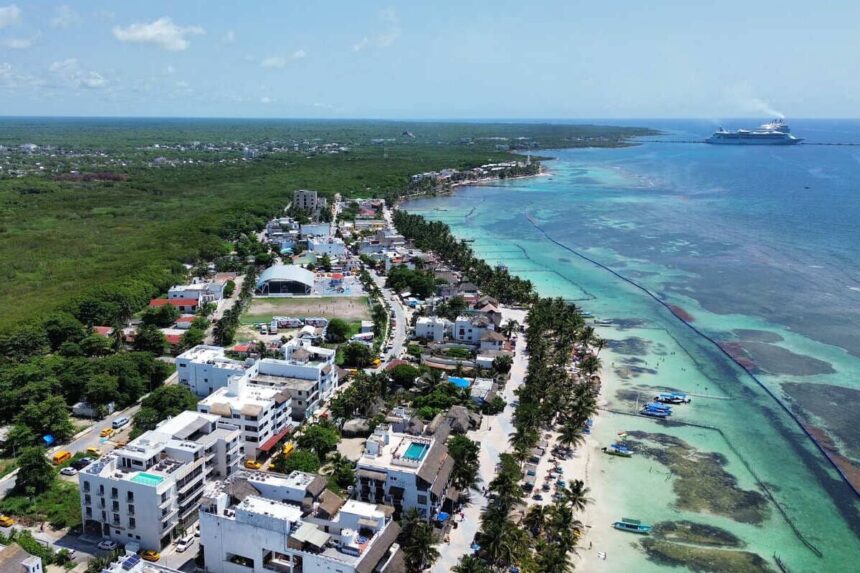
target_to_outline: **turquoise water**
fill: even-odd
[[[404,453],[403,457],[408,460],[419,461],[423,459],[429,449],[429,445],[422,443],[412,442],[408,447]]]
[[[533,281],[541,294],[571,299],[610,324],[597,328],[608,342],[600,357],[609,374],[603,393],[610,411],[599,415],[594,434],[603,443],[611,443],[620,430],[659,433],[681,439],[698,452],[717,455],[739,488],[765,495],[769,512],[761,524],[743,523],[729,515],[678,507],[678,477],[645,455],[601,462],[600,499],[612,500],[620,516],[633,516],[649,523],[682,519],[719,526],[741,537],[746,549],[769,560],[777,552],[793,571],[855,571],[860,558],[858,497],[786,410],[793,412],[847,461],[860,461],[860,425],[855,424],[860,398],[860,230],[860,148],[803,146],[788,148],[716,148],[700,144],[648,143],[617,150],[566,150],[552,152],[551,176],[461,189],[453,195],[410,202],[404,208],[449,224],[457,236],[470,239],[477,254]],[[694,394],[691,405],[675,406],[672,426],[625,414],[666,387]],[[860,141],[860,122],[794,122],[794,132],[813,141]],[[613,568],[622,565],[641,571],[668,571],[667,567],[644,561],[641,546],[619,531],[611,548]],[[673,131],[667,139],[698,139],[714,128],[706,123],[644,124]],[[743,370],[723,349],[747,367]]]
[[[137,475],[130,480],[133,482],[154,487],[160,484],[164,479],[163,477],[143,472],[142,472]]]

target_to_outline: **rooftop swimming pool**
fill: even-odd
[[[164,479],[163,477],[143,472],[141,472],[130,480],[131,481],[137,483],[154,487],[161,483]]]
[[[407,460],[416,461],[421,461],[426,454],[430,447],[429,444],[416,442],[412,442],[407,448],[402,457]]]

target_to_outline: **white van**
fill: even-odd
[[[129,423],[129,418],[124,416],[123,416],[116,419],[112,422],[112,428],[115,429],[119,429],[123,427]]]

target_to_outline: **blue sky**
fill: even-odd
[[[860,1],[803,2],[797,1],[546,0],[318,1],[99,1],[0,1],[0,115],[86,115],[157,116],[435,118],[538,118],[763,117],[779,111],[791,117],[857,117],[860,97]]]

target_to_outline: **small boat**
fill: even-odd
[[[613,527],[620,530],[640,534],[649,534],[652,528],[650,525],[643,524],[640,520],[633,519],[624,517],[619,521],[613,522]]]
[[[660,410],[651,409],[646,407],[641,410],[640,413],[646,416],[660,418],[667,418],[671,416],[671,412]]]
[[[691,398],[685,393],[677,392],[670,392],[668,393],[661,393],[656,396],[654,400],[661,403],[670,404],[685,404],[691,402]]]
[[[601,450],[610,455],[613,455],[621,457],[632,457],[633,451],[627,446],[623,444],[618,443],[614,443],[609,446],[601,448],[603,449]]]
[[[670,405],[663,404],[656,402],[645,404],[644,408],[660,411],[664,411],[672,414],[672,409]]]

